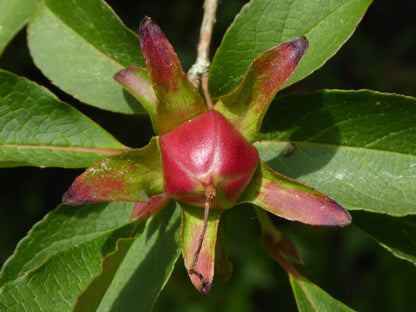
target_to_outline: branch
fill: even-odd
[[[209,49],[212,36],[212,32],[215,21],[215,16],[218,4],[218,0],[204,0],[204,14],[200,32],[200,37],[197,50],[197,58],[194,64],[191,68],[188,73],[188,77],[191,82],[198,88],[202,80],[202,86],[205,97],[209,108],[213,107],[208,91],[207,83],[208,79],[208,72],[210,64],[209,55]]]

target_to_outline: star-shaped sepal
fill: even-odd
[[[140,219],[149,217],[165,206],[170,199],[178,201],[182,209],[182,253],[191,281],[200,292],[207,293],[211,288],[215,270],[225,279],[231,274],[231,266],[226,254],[226,245],[220,221],[223,211],[241,203],[250,203],[282,218],[320,226],[343,226],[352,222],[349,213],[337,203],[324,194],[301,183],[277,173],[260,160],[257,150],[252,144],[257,139],[263,118],[274,96],[292,74],[308,47],[308,40],[304,37],[296,38],[265,51],[254,60],[240,84],[230,93],[213,100],[216,104],[208,109],[203,98],[187,77],[173,48],[159,27],[149,18],[145,18],[140,27],[141,50],[146,61],[146,68],[129,67],[116,74],[115,79],[137,98],[149,114],[156,135],[147,146],[111,156],[92,166],[77,178],[63,197],[63,204],[73,205],[106,201],[130,201],[137,202],[131,217]],[[271,254],[275,250],[296,261],[300,260],[290,240],[273,230],[263,231],[263,242]]]

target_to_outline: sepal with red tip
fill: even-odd
[[[163,133],[168,131],[174,128],[178,125],[206,111],[207,108],[203,99],[191,82],[188,79],[183,69],[178,57],[173,48],[157,24],[152,21],[148,16],[141,22],[139,33],[142,53],[146,61],[147,68],[157,98],[156,121],[157,128]]]
[[[304,37],[299,37],[281,44],[264,52],[253,61],[244,77],[243,81],[231,93],[220,98],[214,109],[222,113],[246,138],[250,142],[254,142],[257,138],[261,125],[264,116],[270,103],[277,92],[289,78],[295,70],[298,63],[308,48],[308,40]]]
[[[244,202],[248,202],[253,204],[280,217],[290,220],[318,226],[345,226],[351,223],[351,217],[347,210],[330,198],[324,194],[295,180],[291,179],[276,172],[270,168],[261,160],[260,164],[250,183],[239,200],[240,203]]]
[[[204,209],[185,204],[181,204],[182,210],[182,227],[181,231],[182,251],[184,260],[190,279],[198,291],[206,295],[211,290],[214,274],[215,258],[215,254],[217,238],[217,233],[222,210],[218,209],[210,210],[206,231],[203,239],[203,243],[199,255],[196,262],[195,260],[200,242],[200,235],[203,230],[204,224]],[[195,267],[191,267],[195,264]]]
[[[70,205],[79,205],[83,204],[107,201],[130,201],[135,202],[144,201],[148,201],[151,196],[158,194],[163,193],[163,176],[158,138],[154,138],[147,146],[139,149],[134,149],[105,159],[88,168],[84,173],[77,177],[71,186],[63,196],[62,200],[63,204]]]

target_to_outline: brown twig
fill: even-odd
[[[209,55],[209,49],[212,36],[212,32],[215,21],[215,16],[218,4],[218,0],[204,0],[204,13],[200,31],[200,37],[197,50],[197,58],[194,64],[191,68],[188,73],[188,77],[193,84],[197,87],[202,83],[202,87],[207,103],[209,109],[213,109],[213,104],[210,97],[207,84],[208,78],[208,72],[210,64]]]

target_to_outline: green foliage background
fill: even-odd
[[[414,265],[394,257],[354,226],[343,229],[328,229],[312,227],[300,224],[276,220],[280,228],[292,238],[298,247],[306,265],[303,273],[337,299],[360,311],[411,311],[415,305],[416,273]],[[290,87],[283,92],[309,91],[325,88],[350,89],[370,89],[416,96],[415,78],[416,74],[416,25],[412,22],[416,4],[401,0],[393,2],[375,1],[370,7],[358,29],[337,54],[321,69],[300,83]],[[202,296],[193,288],[180,259],[172,276],[155,307],[156,311],[267,311],[291,311],[296,309],[286,273],[267,255],[260,243],[259,228],[252,209],[242,206],[228,211],[227,216],[230,233],[230,257],[234,264],[234,275],[228,283],[216,280],[209,296]],[[28,167],[24,168],[8,168],[0,170],[0,263],[13,253],[16,244],[37,221],[59,204],[61,196],[73,180],[83,170],[65,169],[42,169]],[[137,31],[141,19],[145,14],[156,20],[174,46],[187,70],[195,59],[195,51],[202,14],[201,1],[182,0],[174,1],[121,1],[113,0],[108,2],[129,28]],[[122,116],[82,105],[50,84],[34,66],[27,49],[25,32],[21,32],[7,48],[0,61],[0,67],[26,77],[48,87],[62,100],[70,103],[93,119],[126,145],[139,147],[147,143],[152,134],[151,125],[145,116]],[[219,8],[213,46],[218,46],[223,34],[245,1],[229,0],[222,2]]]

